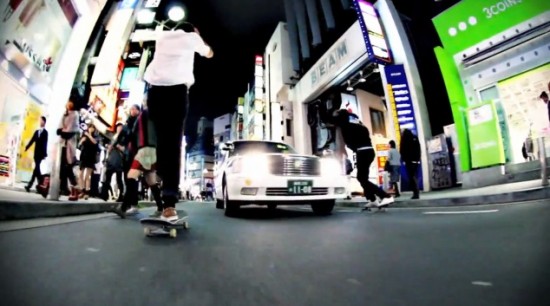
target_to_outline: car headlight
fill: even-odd
[[[341,175],[343,174],[343,170],[342,166],[338,161],[338,160],[331,158],[323,158],[325,159],[321,159],[321,174],[324,176],[328,176]]]
[[[249,156],[244,156],[234,161],[234,162],[231,168],[233,173],[239,173],[249,175],[265,175],[269,173],[268,159],[264,156],[251,155]]]

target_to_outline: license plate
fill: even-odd
[[[288,193],[294,195],[312,194],[312,187],[313,183],[312,181],[296,180],[291,180],[289,181],[288,182]]]

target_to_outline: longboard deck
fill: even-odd
[[[147,217],[147,218],[140,219],[140,223],[144,226],[144,231],[145,235],[149,236],[160,235],[169,235],[173,238],[175,238],[177,234],[176,229],[180,228],[187,229],[190,227],[187,221],[188,215],[185,211],[179,210],[177,211],[179,219],[175,221],[171,222],[162,220],[158,218]]]

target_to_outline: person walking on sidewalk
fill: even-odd
[[[40,128],[34,132],[33,136],[30,141],[27,145],[25,151],[27,151],[34,143],[34,167],[32,175],[30,180],[25,188],[28,193],[33,185],[36,178],[38,185],[42,185],[42,176],[40,168],[40,165],[43,159],[47,157],[48,132],[45,128],[46,120],[45,116],[41,116],[40,123]]]
[[[77,160],[76,156],[77,140],[77,135],[79,131],[79,116],[78,112],[74,110],[74,105],[71,98],[66,105],[66,111],[63,116],[56,134],[60,136],[61,148],[62,152],[61,157],[61,170],[62,174],[61,177],[66,177],[69,181],[71,185],[69,199],[71,201],[77,201],[80,194],[77,181],[74,170]]]
[[[390,187],[393,191],[395,197],[400,197],[399,187],[401,164],[401,156],[399,152],[396,148],[396,143],[392,139],[389,143],[390,147],[388,159],[386,162],[389,163],[390,175]]]
[[[94,125],[90,125],[87,130],[81,138],[79,145],[81,153],[80,154],[80,172],[79,179],[81,194],[81,198],[87,199],[90,195],[91,179],[97,162],[97,158],[99,150],[99,141],[96,129]]]
[[[121,134],[124,126],[121,122],[116,125],[116,132],[113,138],[112,142],[109,146],[107,150],[107,157],[105,161],[105,175],[103,179],[101,188],[100,197],[106,202],[109,198],[109,191],[111,188],[111,182],[113,174],[116,176],[116,181],[119,193],[118,197],[117,202],[122,202],[124,193],[124,164],[123,166],[124,159],[124,154],[117,145],[118,138]]]
[[[151,190],[154,199],[157,205],[157,210],[149,217],[160,218],[164,208],[157,176],[155,171],[157,162],[156,153],[156,136],[151,122],[149,116],[148,110],[144,108],[137,119],[135,127],[131,132],[129,146],[134,152],[130,154],[133,158],[130,168],[127,174],[127,186],[122,203],[116,212],[121,218],[138,212],[138,182],[142,175],[144,175],[146,183]]]
[[[418,169],[420,165],[421,156],[421,152],[420,143],[417,136],[413,134],[411,130],[407,129],[404,129],[401,137],[400,152],[402,161],[405,163],[406,171],[410,186],[413,192],[413,195],[411,199],[419,199],[419,191],[417,175]]]
[[[374,160],[376,155],[370,137],[370,132],[367,127],[363,125],[358,116],[344,109],[334,111],[332,123],[327,124],[337,127],[337,137],[344,141],[336,141],[341,146],[346,146],[356,153],[356,157],[357,179],[363,188],[365,196],[369,202],[365,206],[366,209],[374,205],[380,208],[385,207],[394,202],[394,198],[369,180],[369,176],[370,166]],[[380,198],[380,202],[375,198]]]
[[[188,94],[190,87],[194,84],[195,80],[193,72],[195,53],[207,58],[213,58],[213,51],[203,40],[198,31],[192,24],[185,22],[178,25],[171,31],[166,31],[156,34],[156,50],[152,61],[147,68],[143,78],[149,85],[147,104],[157,137],[156,155],[157,159],[157,170],[162,182],[162,196],[164,208],[161,218],[168,221],[178,220],[178,216],[175,207],[179,199],[178,194],[178,186],[180,182],[181,152],[182,141],[189,101]]]

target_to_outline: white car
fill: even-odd
[[[277,205],[300,204],[310,204],[316,214],[327,215],[331,213],[337,199],[344,199],[347,195],[346,187],[347,179],[338,161],[334,159],[299,154],[290,146],[284,143],[265,141],[235,141],[222,144],[222,159],[215,175],[216,197],[216,208],[225,209],[226,215],[230,215],[244,205],[254,204],[259,205],[266,205],[273,210]]]

